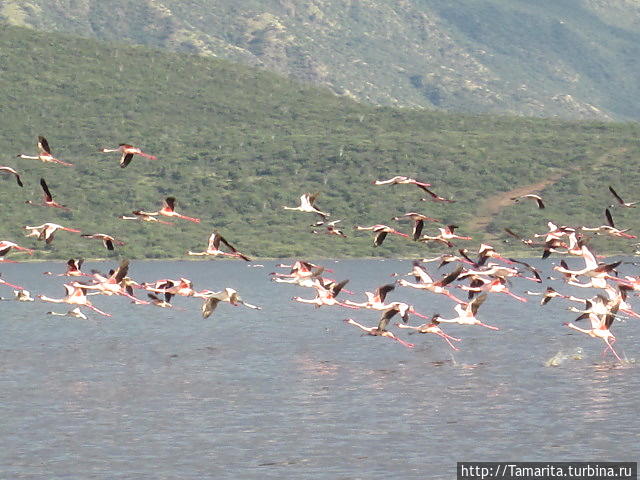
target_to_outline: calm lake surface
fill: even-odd
[[[534,296],[525,304],[503,295],[491,295],[477,314],[483,322],[500,327],[499,332],[476,326],[441,325],[447,333],[462,338],[457,353],[435,335],[411,335],[393,328],[400,337],[417,345],[412,350],[386,338],[361,336],[359,330],[342,322],[349,316],[366,325],[377,325],[378,312],[306,305],[290,301],[293,295],[311,299],[314,292],[297,286],[269,282],[276,261],[254,269],[239,261],[167,262],[131,262],[130,275],[139,282],[184,276],[193,280],[196,289],[235,287],[247,302],[263,306],[261,311],[221,303],[210,319],[201,319],[199,299],[177,298],[174,310],[130,304],[126,298],[91,297],[96,306],[114,315],[110,319],[87,311],[92,320],[46,315],[47,311],[67,312],[69,305],[37,302],[0,301],[0,439],[0,478],[261,479],[265,478],[372,479],[455,479],[456,461],[637,461],[640,457],[640,424],[638,417],[640,378],[635,360],[640,357],[640,319],[615,321],[616,350],[629,361],[619,365],[611,355],[602,358],[603,342],[561,326],[576,317],[559,298],[542,307]],[[344,298],[364,302],[363,292],[394,280],[390,273],[411,271],[410,261],[323,261],[336,279],[350,278]],[[42,271],[64,272],[64,263],[2,264],[3,279],[39,293],[61,298],[66,277],[43,276]],[[387,298],[414,304],[418,312],[453,317],[453,301],[399,286]],[[546,281],[544,286],[521,279],[513,283],[513,292],[542,291],[548,284],[562,292],[588,297],[598,293],[591,289],[571,289],[556,281]],[[115,262],[85,264],[84,270],[112,268]],[[12,289],[0,285],[0,296],[12,298]],[[620,274],[637,273],[638,267],[626,264]],[[545,366],[556,355],[556,366]],[[640,308],[636,296],[629,303]]]

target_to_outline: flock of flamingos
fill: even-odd
[[[433,258],[412,261],[412,270],[404,275],[416,281],[401,278],[364,293],[366,300],[358,302],[347,299],[337,300],[340,293],[355,294],[345,289],[348,280],[337,281],[324,276],[332,270],[300,259],[289,265],[277,265],[288,270],[270,274],[273,282],[293,284],[311,289],[314,298],[292,297],[293,301],[316,306],[335,306],[351,309],[367,309],[381,312],[377,325],[367,326],[349,318],[344,321],[370,335],[391,339],[408,348],[415,346],[398,336],[400,330],[439,336],[455,351],[461,339],[444,332],[442,325],[455,324],[498,330],[496,326],[486,324],[478,318],[480,309],[490,293],[508,295],[515,301],[526,302],[527,298],[510,291],[510,279],[520,277],[539,284],[543,281],[539,270],[525,262],[500,255],[491,245],[482,244],[476,249],[458,248],[453,241],[470,241],[472,237],[457,235],[455,225],[439,226],[437,235],[422,234],[426,225],[442,223],[435,219],[414,211],[393,217],[394,221],[411,221],[412,233],[405,233],[386,225],[355,226],[353,230],[373,232],[373,246],[379,246],[392,234],[423,243],[439,243],[449,248],[448,252]],[[566,284],[595,291],[595,295],[585,298],[562,294],[550,287],[536,292],[527,290],[526,295],[540,295],[542,306],[557,297],[572,304],[567,309],[578,314],[574,321],[563,323],[566,327],[604,341],[603,355],[609,352],[620,362],[624,362],[613,347],[616,338],[610,330],[617,319],[640,318],[627,301],[628,292],[640,289],[640,277],[619,276],[617,268],[621,262],[607,263],[588,246],[591,235],[603,235],[632,239],[636,237],[615,226],[611,212],[613,208],[634,208],[638,202],[626,202],[613,188],[608,187],[615,201],[605,209],[606,224],[594,227],[559,226],[549,221],[547,231],[525,238],[508,229],[504,231],[546,259],[553,254],[563,257],[553,269]],[[82,259],[70,259],[62,276],[72,277],[73,281],[64,284],[66,295],[60,299],[40,295],[33,298],[28,290],[1,279],[0,284],[14,288],[14,300],[27,302],[36,300],[69,304],[75,307],[65,313],[47,312],[51,314],[87,318],[80,306],[105,316],[111,315],[95,307],[89,299],[92,295],[124,296],[136,304],[150,304],[164,308],[172,308],[171,300],[175,295],[202,299],[202,316],[208,318],[220,302],[256,309],[261,308],[243,301],[235,289],[227,288],[220,291],[195,290],[189,278],[163,279],[140,284],[128,276],[129,260],[122,260],[117,268],[107,274],[82,272]],[[412,288],[448,297],[452,302],[453,316],[446,318],[438,314],[428,316],[417,311],[413,305],[398,301],[387,301],[387,295],[398,287]],[[331,214],[321,211],[316,205],[317,194],[304,193],[296,207],[282,206],[286,210],[298,211],[319,217],[312,232],[342,238],[348,237],[338,226],[339,220],[327,221]],[[27,236],[50,244],[58,231],[81,233],[82,237],[100,240],[109,251],[124,243],[111,235],[100,233],[82,234],[80,230],[52,223],[24,227]],[[158,211],[136,210],[122,220],[169,223],[159,217],[171,218],[199,223],[200,219],[176,213],[176,198],[167,197]],[[218,257],[251,261],[249,257],[239,251],[215,230],[210,236],[206,250],[199,252],[187,251],[187,255]],[[399,185],[416,186],[425,197],[420,200],[445,203],[454,201],[434,193],[429,184],[402,175],[390,179],[373,181],[376,186]],[[120,152],[120,167],[126,168],[136,155],[153,160],[157,158],[131,145],[121,144],[116,148],[102,148],[103,153]],[[55,158],[46,139],[40,135],[37,145],[38,155],[17,155],[23,159],[33,159],[64,166],[71,164]],[[43,177],[39,182],[43,192],[43,203],[25,202],[35,206],[69,209],[54,200]],[[3,239],[0,243],[0,261],[9,262],[4,258],[13,250],[30,254],[33,250]],[[540,210],[546,207],[540,195],[528,194],[511,200],[532,200]],[[449,265],[449,273],[436,276],[426,266],[433,262],[439,262],[438,268]],[[18,185],[24,185],[17,169],[0,166],[0,173],[14,176]],[[570,269],[564,257],[578,257],[580,268]],[[422,318],[425,322],[417,326],[409,324],[412,317]],[[147,301],[135,296],[138,290],[146,291]],[[393,318],[400,320],[394,323],[398,333],[389,330]],[[577,322],[589,324],[589,328],[578,327]]]

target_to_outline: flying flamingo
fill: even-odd
[[[325,221],[319,221],[310,226],[321,226],[325,225],[325,230],[321,231],[316,230],[312,230],[312,233],[317,234],[325,234],[338,236],[343,238],[347,238],[347,235],[340,229],[336,228],[336,224],[342,220],[335,220],[325,224]]]
[[[399,309],[395,308],[391,308],[384,312],[380,319],[377,327],[367,327],[357,322],[351,318],[345,319],[344,322],[358,327],[369,335],[386,337],[398,342],[408,348],[414,347],[414,344],[405,341],[397,337],[391,332],[387,330],[388,323],[392,317],[399,313]]]
[[[132,160],[134,155],[139,155],[147,158],[153,160],[157,160],[157,157],[146,153],[141,150],[141,149],[128,144],[119,144],[118,148],[113,149],[107,148],[102,148],[100,151],[104,153],[114,152],[118,152],[122,154],[120,160],[120,167],[123,168],[127,167]]]
[[[62,298],[51,298],[44,295],[37,295],[36,297],[43,301],[55,303],[65,303],[84,306],[93,310],[102,315],[110,317],[112,315],[98,309],[87,299],[86,295],[87,293],[86,288],[77,284],[65,284],[66,296]]]
[[[438,321],[437,316],[431,319],[430,323],[425,323],[421,325],[417,326],[411,326],[398,323],[394,324],[399,328],[406,329],[411,329],[415,331],[408,334],[414,333],[429,334],[434,334],[439,336],[443,338],[450,346],[454,350],[458,351],[459,349],[452,344],[450,340],[457,341],[461,341],[461,339],[449,335],[444,332],[439,326],[440,321]]]
[[[158,307],[163,308],[173,308],[172,304],[165,300],[160,299],[159,297],[152,293],[148,293],[147,295],[150,300],[150,303]]]
[[[378,224],[371,226],[365,227],[361,226],[357,226],[353,227],[357,230],[374,231],[374,236],[373,243],[374,247],[380,246],[383,242],[389,233],[401,236],[408,238],[409,235],[398,231],[390,227],[385,225]]]
[[[413,270],[408,274],[414,276],[418,282],[418,283],[409,282],[403,279],[399,279],[398,283],[402,286],[419,289],[426,290],[436,294],[441,294],[446,296],[458,303],[466,303],[449,292],[445,287],[456,279],[462,273],[462,266],[460,266],[455,270],[437,281],[434,281],[424,268],[417,261],[413,261]]]
[[[304,193],[300,198],[300,205],[296,207],[291,207],[285,206],[281,207],[286,210],[299,211],[309,213],[314,213],[320,216],[324,221],[331,214],[323,212],[319,210],[315,207],[315,203],[318,193],[313,194],[309,193]]]
[[[457,225],[448,225],[444,228],[438,228],[440,234],[436,236],[432,236],[424,235],[418,238],[418,241],[425,242],[436,241],[444,244],[452,248],[455,245],[450,241],[454,239],[469,240],[473,237],[465,236],[460,236],[454,233],[454,231],[457,227]]]
[[[97,233],[95,234],[81,234],[82,237],[92,239],[97,239],[102,241],[104,246],[107,250],[112,251],[115,249],[115,245],[122,246],[126,243],[106,234]]]
[[[616,340],[615,336],[610,332],[610,328],[614,320],[618,310],[619,302],[607,307],[607,312],[604,314],[588,313],[584,313],[574,321],[576,322],[584,318],[589,318],[591,322],[591,329],[583,329],[570,322],[563,323],[565,326],[588,335],[594,338],[600,338],[605,342],[606,346],[603,352],[603,356],[609,349],[620,362],[622,362],[622,360],[615,351],[612,345]]]
[[[69,163],[59,160],[52,155],[51,150],[47,141],[43,136],[39,136],[37,146],[39,152],[37,156],[30,156],[22,154],[17,155],[18,158],[39,160],[46,163],[55,163],[60,164],[66,166],[73,166],[73,164]]]
[[[425,188],[431,186],[431,184],[423,182],[420,182],[416,180],[406,176],[395,176],[390,179],[386,180],[376,180],[371,183],[378,186],[383,185],[408,184],[412,184],[424,189]]]
[[[516,203],[520,201],[522,199],[530,199],[535,201],[539,209],[543,209],[545,208],[545,204],[544,204],[542,199],[539,195],[533,194],[526,194],[528,195],[524,195],[516,197],[511,197],[511,200],[515,201]]]
[[[621,230],[615,227],[611,213],[608,207],[605,211],[605,217],[607,224],[596,227],[580,227],[584,231],[593,231],[597,234],[606,234],[611,236],[628,238],[633,239],[637,238],[637,236],[626,233],[629,229]]]
[[[5,174],[11,174],[15,176],[17,182],[20,187],[23,187],[23,184],[19,175],[16,170],[10,167],[4,166],[0,166],[0,173]]]
[[[458,315],[457,317],[450,319],[444,319],[438,314],[434,315],[433,319],[445,323],[455,323],[463,325],[479,325],[494,330],[499,330],[499,328],[494,326],[488,325],[480,321],[476,317],[479,307],[483,304],[487,297],[487,293],[484,293],[463,306],[459,304],[454,307],[454,309]]]
[[[80,230],[64,227],[60,225],[52,223],[46,223],[39,226],[28,226],[22,227],[26,230],[29,230],[30,232],[24,236],[30,237],[32,236],[37,238],[39,240],[45,240],[45,244],[50,244],[54,239],[55,232],[58,230],[62,230],[71,232],[76,233],[80,233]]]
[[[345,303],[355,307],[377,310],[385,310],[389,308],[389,305],[384,303],[387,294],[395,289],[395,284],[388,284],[378,287],[373,293],[366,291],[365,294],[368,301],[360,303],[353,302],[349,300],[345,300]]]
[[[197,256],[227,256],[229,257],[240,258],[246,261],[251,261],[250,258],[240,252],[228,242],[215,230],[209,237],[207,249],[202,252],[187,251],[188,255]],[[220,247],[222,243],[230,252],[223,251]]]
[[[316,297],[313,299],[305,299],[297,296],[292,298],[292,300],[302,303],[313,304],[317,309],[323,305],[330,306],[338,305],[353,309],[359,308],[339,301],[336,298],[343,288],[348,282],[350,280],[344,280],[338,283],[332,282],[326,284],[320,280],[319,286],[316,290]]]
[[[250,304],[243,301],[236,290],[227,286],[225,289],[219,292],[208,291],[204,292],[199,292],[197,296],[205,299],[202,308],[202,314],[203,318],[208,318],[213,312],[220,302],[226,302],[235,306],[242,305],[252,309],[261,310],[261,307]]]
[[[440,223],[440,221],[436,219],[414,212],[410,212],[403,215],[394,217],[393,220],[400,221],[398,220],[408,219],[413,220],[414,224],[412,232],[412,237],[414,241],[418,240],[422,232],[424,226],[424,222],[427,221]]]
[[[31,296],[31,295],[29,291],[24,289],[20,289],[18,290],[14,290],[14,298],[16,301],[27,302],[32,302],[36,300]]]
[[[7,262],[14,263],[11,261],[3,259],[12,249],[25,252],[32,256],[33,250],[28,248],[22,247],[13,242],[7,241],[0,241],[0,262]]]
[[[176,200],[175,197],[167,197],[164,201],[163,208],[157,212],[158,214],[169,217],[175,217],[187,220],[196,223],[200,223],[200,219],[192,217],[182,215],[175,212],[175,204]]]
[[[96,283],[92,284],[80,284],[76,283],[71,285],[82,287],[84,289],[96,290],[100,293],[108,296],[115,295],[119,295],[127,297],[137,304],[148,304],[148,302],[138,299],[131,294],[126,287],[125,278],[128,272],[129,264],[129,260],[123,259],[117,269],[113,270],[108,277],[98,273],[94,273],[93,276]]]
[[[67,268],[65,272],[56,276],[76,276],[74,277],[83,276],[92,276],[88,274],[81,271],[82,264],[84,263],[84,259],[70,259],[66,262]],[[52,272],[45,272],[44,274],[48,275],[52,275]]]
[[[145,212],[140,210],[136,210],[131,213],[135,216],[128,216],[124,215],[119,218],[126,220],[135,220],[149,222],[155,222],[170,225],[174,225],[174,223],[161,220],[155,217],[160,213],[158,212]]]
[[[37,206],[42,206],[58,208],[63,209],[69,211],[70,209],[64,205],[62,205],[54,201],[51,193],[44,178],[40,178],[40,184],[43,190],[44,194],[44,198],[43,203],[38,204],[31,201],[30,200],[25,202],[27,204]]]
[[[634,202],[625,202],[611,186],[608,186],[609,190],[618,202],[618,205],[622,207],[633,208],[639,203],[638,201]],[[608,207],[613,207],[616,205],[611,205]]]

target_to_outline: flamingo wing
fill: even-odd
[[[134,155],[133,153],[123,153],[122,155],[119,163],[121,168],[123,168],[127,167],[132,160]]]
[[[46,153],[50,155],[51,155],[51,150],[49,145],[45,137],[39,135],[38,140],[38,150],[42,153]]]

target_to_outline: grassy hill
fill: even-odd
[[[384,223],[399,226],[391,217],[413,210],[459,225],[461,233],[499,241],[501,228],[507,225],[524,233],[543,232],[549,219],[564,224],[601,224],[603,207],[613,201],[606,187],[611,184],[623,195],[634,201],[632,185],[638,182],[638,124],[602,123],[570,123],[562,121],[489,116],[470,116],[367,106],[262,71],[210,58],[166,53],[142,47],[108,46],[93,41],[13,27],[0,30],[0,146],[5,164],[20,170],[26,187],[20,190],[13,178],[0,178],[1,223],[0,238],[40,248],[39,258],[99,257],[107,253],[99,242],[63,232],[45,249],[36,240],[23,238],[22,227],[50,221],[91,233],[110,233],[128,242],[116,254],[139,258],[179,257],[203,246],[214,227],[239,249],[252,256],[425,256],[430,249],[399,238],[389,238],[382,247],[372,248],[370,236],[353,232],[351,226]],[[544,191],[549,208],[540,212],[527,203],[511,205],[494,216],[483,231],[469,232],[466,226],[484,210],[482,199],[567,171],[565,176]],[[295,205],[301,193],[321,191],[317,204],[341,223],[349,239],[310,234],[315,217],[282,210],[282,205]],[[178,197],[178,212],[202,218],[201,224],[177,221],[174,226],[129,222],[117,218],[136,209],[155,210],[169,194]],[[420,202],[421,192],[412,186],[374,187],[371,181],[403,174],[432,183],[435,191],[457,201],[447,205]],[[15,158],[15,154],[35,152],[36,135],[45,135],[58,158],[76,164],[70,168]],[[118,154],[100,154],[99,148],[131,143],[160,158],[154,161],[136,157],[127,169],[118,168]],[[40,200],[40,178],[45,177],[56,200],[74,209],[70,212],[25,205],[25,200]],[[639,229],[640,221],[632,212],[615,212],[619,224]],[[629,243],[612,241],[608,248],[629,251]]]
[[[123,0],[67,2],[7,0],[0,5],[0,20],[42,31],[56,31],[109,41],[118,41],[225,58],[275,71],[312,84],[327,86],[339,94],[375,104],[413,106],[472,113],[491,113],[581,119],[640,119],[638,76],[640,72],[640,6],[625,0],[598,2],[590,0],[509,0],[455,0],[448,2],[422,0],[347,2],[336,0],[315,0],[303,3],[292,0],[163,0]]]

